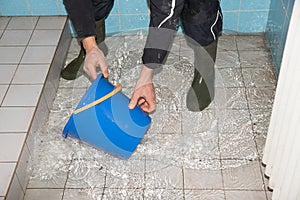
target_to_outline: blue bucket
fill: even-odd
[[[136,107],[132,110],[128,109],[129,98],[119,91],[121,89],[120,85],[115,86],[108,82],[101,73],[89,88],[81,100],[65,126],[62,134],[65,138],[69,136],[80,140],[92,146],[105,151],[113,155],[124,159],[128,159],[137,147],[150,125],[151,121],[150,117],[138,107]]]

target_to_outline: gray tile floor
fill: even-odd
[[[25,200],[44,199],[58,200],[113,199],[134,199],[215,200],[270,200],[270,192],[266,191],[266,181],[263,176],[264,169],[260,162],[268,127],[276,84],[276,75],[269,51],[266,47],[264,37],[259,35],[251,36],[241,36],[226,35],[220,36],[216,66],[216,97],[214,103],[202,112],[194,113],[187,110],[185,104],[185,96],[192,78],[193,70],[193,55],[182,36],[177,36],[163,70],[154,77],[157,95],[157,110],[151,115],[152,123],[150,128],[135,152],[129,160],[125,161],[113,157],[70,138],[64,140],[61,135],[62,130],[71,113],[90,84],[86,77],[82,76],[74,81],[66,81],[61,79],[59,89],[51,111],[47,125],[39,132],[36,138],[36,149],[32,175],[25,196]],[[106,43],[109,48],[107,59],[110,69],[110,81],[114,83],[119,82],[123,85],[123,92],[130,97],[140,69],[142,49],[146,38],[140,35],[107,37]],[[78,51],[78,44],[73,40],[69,52],[67,62],[76,56]]]

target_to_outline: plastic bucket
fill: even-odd
[[[116,87],[107,81],[101,73],[89,88],[81,100],[65,126],[62,134],[65,138],[69,136],[80,140],[92,146],[105,151],[113,155],[124,159],[128,159],[137,147],[147,130],[151,122],[150,117],[138,107],[136,107],[132,110],[128,110],[129,98],[120,91],[120,86]]]

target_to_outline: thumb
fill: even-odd
[[[106,66],[102,71],[104,78],[108,78],[108,68]]]
[[[138,95],[134,95],[136,94],[134,93],[129,103],[128,108],[130,109],[134,109],[134,108],[137,104],[138,99]]]

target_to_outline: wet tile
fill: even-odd
[[[219,37],[218,42],[218,51],[233,51],[231,50],[235,51],[237,50],[236,37],[237,36],[229,35],[223,35]]]
[[[269,67],[274,65],[273,64],[271,56],[269,52],[265,51],[241,51],[239,52],[240,58],[240,64],[242,68],[247,68],[251,67],[258,68],[271,68]]]
[[[182,132],[187,135],[195,133],[212,132],[217,132],[217,125],[218,119],[216,114],[214,110],[205,110],[201,112],[197,112],[183,111],[182,114]]]
[[[145,189],[144,195],[144,199],[160,199],[177,200],[182,200],[184,199],[183,195],[183,191],[182,190],[168,189]]]
[[[252,130],[251,123],[250,114],[248,110],[224,110],[226,111],[221,111],[218,113],[219,121],[218,126],[221,133],[226,133],[245,134],[252,135]]]
[[[148,160],[151,160],[151,163],[155,163],[157,161],[161,159],[162,163],[158,165],[159,169],[164,168],[161,166],[167,166],[172,163],[176,165],[177,165],[178,160],[179,162],[182,158],[182,148],[184,144],[183,135],[179,134],[147,134],[144,138],[141,145],[139,150],[141,154],[146,156]]]
[[[62,78],[60,78],[59,87],[60,88],[71,88],[69,89],[82,88],[87,89],[91,84],[91,83],[88,78],[83,75],[74,80],[66,80]]]
[[[17,162],[19,158],[23,145],[25,141],[26,134],[24,133],[19,133],[13,134],[15,133],[10,133],[4,134],[6,133],[1,133],[0,136],[0,162]]]
[[[237,51],[227,51],[223,52],[217,52],[217,56],[215,65],[217,69],[218,68],[240,68],[240,63],[238,53]]]
[[[1,178],[0,187],[0,196],[5,196],[8,188],[9,186],[10,181],[13,175],[14,170],[16,166],[16,163],[0,163],[0,180]]]
[[[178,53],[176,52],[172,53],[174,52],[170,52],[167,56],[166,59],[166,63],[165,61],[164,65],[169,66],[171,66],[175,64],[173,63],[179,62],[179,51]]]
[[[239,50],[261,50],[266,48],[266,43],[265,45],[264,37],[261,35],[254,35],[252,36],[247,35],[243,36],[235,36],[238,49]]]
[[[194,54],[193,50],[189,49],[184,50],[180,49],[180,51],[179,55],[180,55],[179,59],[180,61],[185,60],[191,62],[189,63],[194,63]]]
[[[7,27],[7,29],[27,30],[29,29],[30,30],[34,29],[34,28],[36,25],[38,18],[39,17],[12,17]]]
[[[5,98],[2,104],[4,106],[36,106],[40,96],[42,89],[43,85],[11,85],[9,88]]]
[[[41,18],[40,16],[36,26],[36,29],[63,29],[64,26],[66,22],[67,18],[68,17],[62,16],[42,16]]]
[[[256,190],[263,191],[264,187],[263,183],[262,176],[259,164],[259,161],[252,161],[247,164],[241,165],[237,167],[227,168],[222,170],[224,185],[225,190],[228,189],[252,190]],[[229,163],[234,164],[235,160],[222,160],[222,164],[224,163],[225,166],[231,164]]]
[[[266,136],[264,135],[255,135],[255,140],[257,148],[258,153],[260,158],[262,159],[264,151],[264,149],[266,141]]]
[[[0,47],[0,63],[3,64],[18,64],[20,61],[22,55],[25,49],[25,47]]]
[[[107,188],[104,190],[104,194],[102,198],[104,200],[110,200],[112,199],[117,200],[128,199],[143,200],[143,190],[141,189],[115,189]]]
[[[0,85],[0,106],[4,98],[6,93],[9,86],[10,85]]]
[[[169,51],[172,53],[176,54],[174,55],[179,55],[179,52],[181,48],[181,44],[179,36],[175,36],[174,39],[174,40]]]
[[[98,165],[97,166],[97,162],[93,161],[87,160],[74,159],[71,164],[69,170],[68,179],[65,187],[68,188],[95,188],[93,187],[99,188],[103,188],[105,185],[106,173],[106,169],[102,167],[104,166]]]
[[[221,171],[220,169],[216,170],[208,169],[189,169],[185,168],[184,171],[184,185],[185,189],[222,189],[223,187]],[[221,161],[217,161],[215,162],[219,162]]]
[[[107,166],[106,185],[104,185],[108,188],[118,188],[122,189],[137,188],[143,188],[145,183],[145,161],[143,160],[124,160],[110,159],[104,164]]]
[[[240,134],[232,133],[233,134],[227,133],[224,133],[220,134],[220,144],[221,158],[224,159],[242,159],[251,160],[256,159],[258,158],[256,146],[254,139],[254,136],[250,134],[238,133]]]
[[[41,64],[42,65],[19,65],[17,70],[15,74],[13,79],[12,84],[42,84],[44,83],[49,69],[49,65],[45,65]],[[35,76],[32,75],[35,74]]]
[[[164,163],[158,160],[151,160],[147,159],[146,162],[146,176],[145,174],[146,182],[146,188],[149,189],[182,189],[183,187],[183,179],[182,168],[179,166],[172,165]]]
[[[63,195],[63,189],[27,189],[26,192],[24,200],[41,200],[39,199],[48,200],[61,200]]]
[[[250,109],[271,109],[273,105],[275,94],[275,88],[273,87],[267,87],[263,88],[246,88],[247,99],[248,99]]]
[[[30,177],[27,189],[36,189],[41,188],[46,189],[64,189],[67,178],[67,169],[69,165],[70,161],[64,161],[58,158],[55,160],[54,156],[55,157],[58,157],[58,155],[52,155],[48,157],[50,158],[45,158],[43,157],[38,160],[38,158],[35,158],[33,171]],[[35,162],[40,162],[38,163]]]
[[[44,64],[51,63],[56,49],[56,46],[38,47],[40,46],[28,46],[21,61],[21,64],[35,64],[39,63],[40,64]]]
[[[207,131],[209,132],[195,133],[193,134],[185,133],[182,137],[180,145],[182,145],[182,152],[183,156],[182,156],[185,162],[184,164],[189,165],[197,165],[199,161],[207,159],[219,159],[220,155],[219,146],[219,136],[217,132],[211,132]]]
[[[59,41],[62,31],[63,30],[35,30],[33,33],[29,43],[29,45],[57,45]]]
[[[59,88],[57,91],[57,93],[54,101],[52,105],[52,110],[54,111],[58,111],[69,108],[75,109],[81,99],[85,93],[86,91],[86,89],[76,88],[71,89],[67,88]]]
[[[149,133],[153,133],[156,134],[160,133],[167,134],[176,134],[181,132],[181,116],[179,111],[175,110],[169,110],[158,107],[154,113],[152,114],[151,115],[152,121],[149,129],[148,130]]]
[[[241,69],[233,68],[225,68],[217,70],[216,71],[216,78],[215,83],[216,87],[244,87],[244,83],[242,77]]]
[[[23,108],[5,107],[0,107],[0,119],[1,123],[0,132],[27,132],[31,122],[33,116],[34,108],[32,107]]]
[[[132,36],[124,36],[124,40],[127,45],[128,50],[130,51],[134,50],[143,49],[145,45],[147,37],[142,35],[134,35]]]
[[[242,71],[246,87],[260,87],[275,86],[277,82],[277,81],[273,72],[265,68],[243,68]]]
[[[65,189],[64,192],[63,200],[86,200],[99,199],[102,197],[103,193],[103,188],[91,188],[89,189]]]
[[[5,30],[3,34],[0,41],[0,45],[3,46],[24,46],[28,44],[30,37],[32,33],[32,30]]]
[[[251,118],[252,120],[254,133],[257,135],[262,135],[266,136],[269,127],[272,110],[270,109],[252,109],[254,110],[250,110]]]
[[[266,200],[266,196],[265,191],[231,191],[225,190],[225,192],[226,200],[238,200],[242,199],[253,200]]]
[[[218,108],[237,109],[247,109],[248,107],[246,96],[246,90],[243,88],[225,88],[224,91],[224,98],[215,99]]]
[[[185,190],[185,200],[201,200],[199,199],[208,200],[225,200],[224,190]]]

